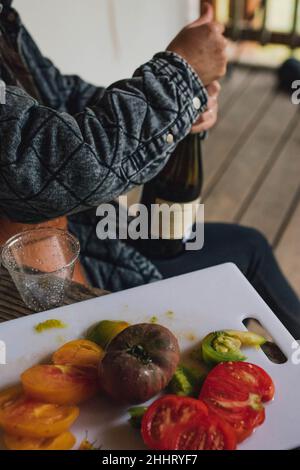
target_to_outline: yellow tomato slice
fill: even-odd
[[[53,354],[52,360],[54,364],[63,365],[70,365],[84,367],[94,367],[98,368],[99,363],[103,356],[104,352],[102,348],[92,341],[82,339],[72,341],[64,345]]]
[[[51,450],[68,450],[72,449],[76,442],[76,440],[72,433],[68,432],[65,432],[55,437],[49,438],[34,438],[36,439],[25,437],[15,436],[8,434],[4,434],[4,443],[8,450],[24,451],[27,450],[42,450],[46,451]]]
[[[19,398],[23,393],[23,389],[21,385],[17,385],[6,389],[1,392],[0,393],[0,426],[2,426],[2,416],[4,409]]]
[[[64,405],[75,405],[86,401],[94,396],[97,392],[97,370],[94,368],[81,368],[72,366],[56,365],[39,365],[31,368],[26,371],[21,375],[21,379],[25,393],[31,398],[48,403]]]
[[[78,407],[72,406],[63,406],[38,402],[26,397],[21,398],[5,408],[2,417],[2,423],[6,434],[17,436],[33,438],[48,438],[57,436],[67,431],[72,425],[79,415],[79,411]]]

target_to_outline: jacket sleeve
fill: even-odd
[[[132,79],[124,80],[111,85],[93,104],[74,116],[40,105],[23,91],[15,87],[7,87],[6,104],[0,106],[0,214],[24,223],[40,222],[88,209],[101,203],[109,201],[135,186],[147,182],[160,171],[177,145],[190,131],[192,125],[207,105],[207,93],[194,71],[185,61],[175,54],[166,52],[159,54],[137,70]]]

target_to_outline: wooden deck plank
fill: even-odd
[[[278,159],[273,166],[260,189],[254,197],[252,202],[242,218],[240,223],[255,227],[262,231],[267,237],[269,241],[273,244],[285,218],[289,211],[299,187],[300,163],[299,155],[300,143],[300,127],[299,116],[296,114],[295,119],[296,124],[293,132],[286,144]]]
[[[234,158],[239,148],[256,126],[258,121],[261,119],[266,108],[270,103],[270,95],[272,94],[275,81],[274,74],[267,72],[251,73],[251,80],[244,92],[233,103],[225,118],[221,120],[214,130],[211,133],[209,138],[204,145],[204,170],[205,176],[204,195],[204,200],[208,196]]]
[[[215,187],[206,202],[206,221],[218,221],[237,222],[241,220],[244,211],[250,203],[253,196],[262,184],[270,169],[280,154],[282,146],[290,135],[290,123],[296,113],[296,108],[285,95],[277,94],[272,96],[271,105],[260,118],[255,129],[236,153],[232,162]],[[284,119],[279,119],[280,116],[284,116]]]
[[[11,277],[6,270],[0,267],[0,323],[35,313],[25,305],[19,294]],[[92,288],[88,288],[80,284],[70,282],[66,287],[65,299],[64,300],[64,305],[69,305],[105,295],[109,292],[100,289]]]
[[[287,277],[290,281],[299,296],[300,296],[300,200],[295,212],[277,248],[276,253],[277,257],[282,268]]]

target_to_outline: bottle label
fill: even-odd
[[[151,234],[152,238],[157,238],[171,240],[189,240],[192,233],[193,227],[197,219],[197,214],[201,201],[200,197],[188,203],[177,203],[157,198],[152,209],[151,220]]]

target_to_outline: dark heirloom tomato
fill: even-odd
[[[231,426],[223,420],[215,416],[210,415],[196,418],[188,423],[175,428],[174,431],[171,443],[171,450],[212,450],[216,451],[229,450],[236,450],[237,441],[235,432]]]
[[[174,443],[172,441],[174,430],[179,426],[187,424],[196,417],[208,416],[208,408],[202,401],[186,397],[179,397],[172,395],[167,395],[157,400],[149,407],[142,420],[142,436],[145,443],[151,450],[173,450]]]
[[[210,410],[218,416],[224,419],[235,429],[239,443],[247,437],[252,434],[253,430],[264,422],[265,418],[265,410],[262,402],[271,400],[274,395],[274,386],[270,377],[260,368],[252,364],[241,362],[235,363],[227,363],[221,364],[211,371],[206,380],[201,391],[199,398],[207,404]]]
[[[167,329],[159,325],[145,324],[138,324],[127,328],[111,341],[108,347],[106,354],[99,365],[99,373],[100,387],[111,397],[119,403],[130,404],[136,404],[143,403],[153,397],[165,388],[170,381],[174,373],[179,362],[180,354],[178,343],[174,335]]]

